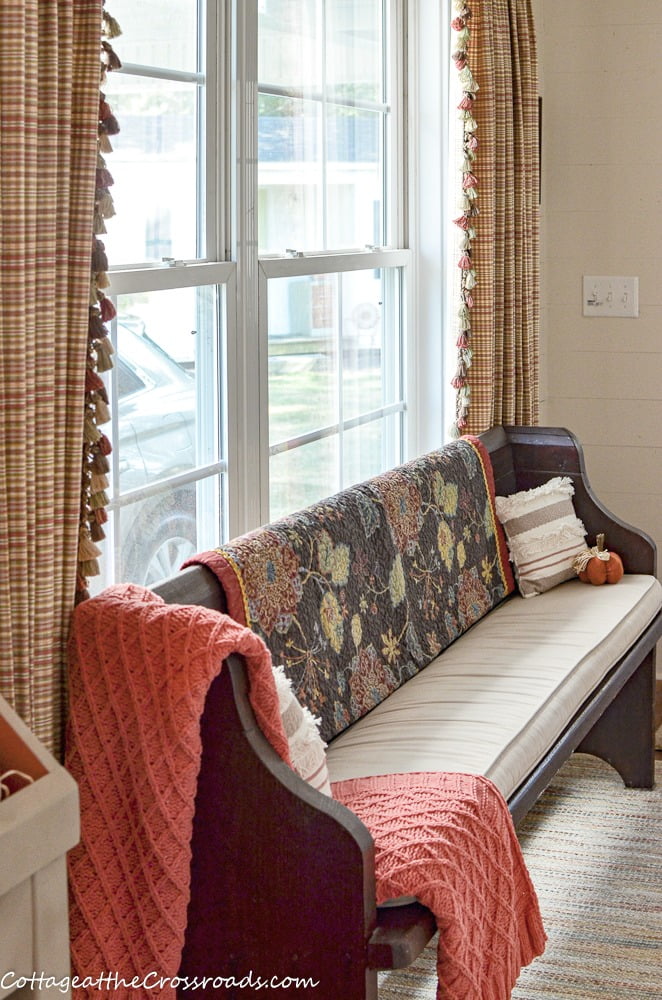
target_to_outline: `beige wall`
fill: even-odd
[[[543,102],[543,125],[541,423],[565,425],[577,433],[583,443],[590,479],[600,498],[618,515],[651,533],[662,552],[662,0],[534,0]],[[583,318],[581,296],[583,274],[639,276],[640,315],[637,319]]]

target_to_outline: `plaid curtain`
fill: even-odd
[[[0,691],[52,753],[60,754],[63,705],[64,649],[75,592],[83,433],[83,412],[99,99],[101,0],[3,0],[0,46]]]
[[[531,0],[476,0],[471,5],[471,66],[480,88],[473,112],[479,144],[474,170],[478,180],[478,215],[472,256],[478,279],[474,292],[472,323],[473,362],[470,370],[471,400],[466,431],[476,433],[496,424],[534,424],[538,423],[539,349],[539,125],[536,48]]]

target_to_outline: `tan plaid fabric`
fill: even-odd
[[[480,142],[473,171],[478,178],[479,208],[473,254],[478,281],[474,294],[472,321],[473,362],[468,376],[472,392],[467,431],[476,433],[498,423],[533,424],[538,422],[539,252],[539,150],[537,64],[533,17],[530,0],[476,0],[472,5],[471,67],[481,87],[473,110]]]
[[[65,642],[74,595],[81,480],[82,425],[99,91],[100,0],[3,0],[0,50],[0,691],[50,750],[60,753]]]

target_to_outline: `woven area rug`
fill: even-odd
[[[513,1000],[661,1000],[662,993],[662,760],[656,763],[657,786],[653,791],[625,789],[617,773],[602,761],[578,753],[564,767],[517,830],[539,899],[548,939],[545,953],[523,970],[512,994]],[[434,939],[410,969],[380,975],[379,1000],[436,1000],[436,943]]]

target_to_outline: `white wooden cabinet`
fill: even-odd
[[[34,781],[0,801],[0,999],[9,996],[16,1000],[22,997],[71,996],[59,987],[47,988],[48,977],[61,982],[70,975],[68,907],[66,852],[78,842],[80,832],[78,790],[75,781],[40,743],[4,699],[0,698],[0,775],[14,768],[30,775]],[[15,988],[21,977],[39,976],[43,973],[44,988]]]

